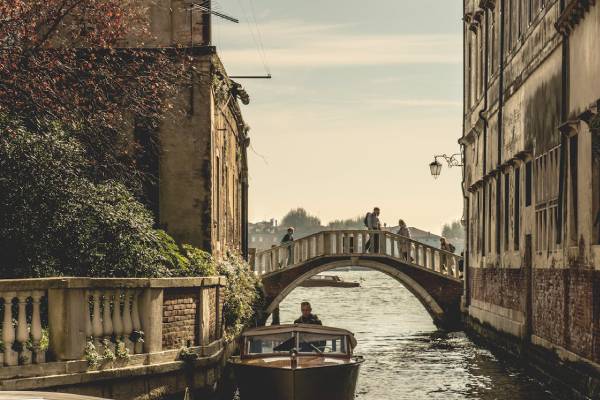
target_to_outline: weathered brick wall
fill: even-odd
[[[509,309],[525,312],[525,298],[526,278],[524,269],[492,268],[469,268],[469,286],[471,298],[477,300]]]
[[[532,333],[537,336],[541,337],[559,346],[564,346],[565,312],[565,269],[533,269],[533,276],[532,299]]]
[[[199,301],[199,294],[197,289],[170,289],[165,290],[163,304],[163,350],[176,349],[183,346],[194,345],[198,345],[199,329],[199,311],[198,307]]]
[[[593,271],[586,269],[570,269],[568,272],[568,295],[566,315],[567,329],[566,335],[567,347],[569,350],[589,359],[593,359],[593,329],[594,323],[593,319],[594,313],[594,280]]]

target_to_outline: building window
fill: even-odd
[[[541,155],[535,160],[536,182],[536,233],[538,237],[536,239],[536,247],[538,251],[555,251],[558,235],[557,229],[558,207],[558,189],[559,167],[559,156],[560,146],[555,148]]]
[[[504,224],[504,247],[505,251],[509,251],[509,241],[510,219],[509,220],[510,212],[510,174],[506,173],[504,176]]]
[[[496,50],[497,46],[496,41],[496,15],[495,11],[492,11],[489,16],[490,20],[490,34],[491,38],[490,39],[490,54],[489,58],[491,67],[490,70],[491,71],[490,75],[494,74],[496,70]]]
[[[478,84],[479,82],[478,88],[479,94],[478,98],[481,98],[483,95],[484,87],[485,83],[483,77],[484,79],[484,63],[485,59],[484,46],[484,41],[483,34],[484,32],[481,28],[478,35],[477,34],[479,45],[479,52],[478,56],[479,60],[478,69],[479,79]]]
[[[470,109],[472,105],[472,72],[473,74],[472,67],[472,51],[471,34],[467,27],[468,42],[467,67],[467,101],[468,109]]]
[[[526,207],[531,206],[532,202],[532,172],[533,168],[531,160],[525,163],[525,205]]]
[[[595,244],[600,244],[600,134],[592,133],[592,171],[591,175],[592,181],[592,218],[593,216],[595,226],[593,226],[592,243]]]
[[[507,32],[508,37],[506,42],[507,46],[506,45],[507,50],[506,54],[508,54],[512,51],[513,45],[513,38],[514,32],[513,28],[514,14],[513,12],[514,8],[514,0],[509,0],[505,3],[507,8],[506,11],[508,27]]]
[[[520,236],[520,222],[521,200],[520,184],[521,174],[521,168],[517,167],[515,170],[514,179],[514,228],[513,236],[514,246],[514,250],[519,250]]]
[[[578,243],[578,136],[572,136],[569,141],[569,154],[570,188],[570,204],[569,208],[570,220],[569,226],[570,234],[570,245],[575,247]]]
[[[496,248],[496,254],[500,255],[501,251],[501,226],[500,221],[501,221],[500,217],[501,213],[501,180],[499,175],[495,179],[496,185],[495,192],[495,196],[496,202],[495,209],[496,233],[495,231],[496,244],[495,242]]]
[[[487,222],[488,220],[487,227],[487,250],[492,253],[492,239],[491,241],[492,233],[491,227],[492,225],[492,215],[491,217],[492,211],[492,190],[493,192],[492,182],[490,181],[487,185],[488,194],[487,209]]]

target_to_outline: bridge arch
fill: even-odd
[[[319,273],[341,266],[360,266],[382,272],[398,281],[418,299],[428,312],[437,326],[443,328],[451,328],[460,325],[460,299],[463,292],[463,279],[458,267],[461,257],[449,252],[390,232],[358,230],[320,231],[309,236],[256,253],[251,262],[256,274],[260,276],[265,293],[266,305],[264,321],[277,307],[285,297],[303,281]],[[373,240],[372,249],[369,244]]]
[[[431,316],[435,324],[438,325],[445,320],[444,310],[440,304],[428,293],[426,289],[408,275],[400,270],[381,261],[369,260],[362,260],[358,259],[352,263],[352,266],[359,266],[383,273],[399,282],[417,298]],[[277,296],[271,300],[266,309],[267,317],[272,314],[284,299],[303,282],[316,275],[339,267],[346,267],[349,265],[348,261],[333,261],[310,269],[296,278],[279,292]]]

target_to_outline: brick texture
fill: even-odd
[[[525,292],[526,278],[523,269],[491,268],[469,268],[469,286],[471,298],[491,304],[525,313]]]
[[[532,333],[537,336],[541,337],[557,345],[561,346],[565,345],[564,337],[565,325],[565,298],[566,292],[565,281],[566,270],[556,269],[533,269],[533,276],[532,299]]]
[[[197,290],[189,290],[177,289],[175,290],[168,290],[165,292],[163,306],[163,349],[176,349],[183,346],[194,345],[198,345],[199,331],[199,295]]]

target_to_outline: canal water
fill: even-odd
[[[364,400],[439,399],[529,400],[538,399],[556,399],[536,381],[525,374],[518,368],[497,358],[485,349],[478,347],[461,332],[443,334],[437,331],[428,314],[415,297],[399,283],[382,273],[371,271],[337,271],[328,273],[338,275],[347,281],[360,281],[361,288],[298,288],[291,293],[280,306],[281,323],[289,323],[299,316],[299,302],[306,300],[312,302],[313,310],[326,325],[345,328],[355,333],[358,342],[356,353],[366,356],[366,360],[361,369],[357,391],[357,399]]]

